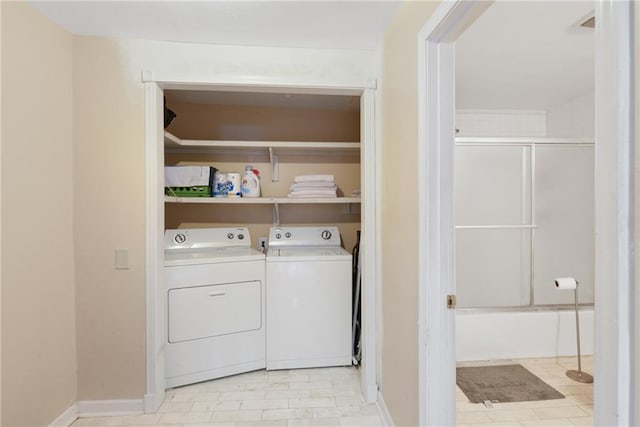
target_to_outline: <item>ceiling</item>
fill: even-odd
[[[48,17],[72,33],[78,35],[133,38],[168,41],[258,46],[349,49],[378,49],[385,31],[400,1],[304,1],[237,1],[233,0],[219,1],[31,1]]]
[[[594,2],[578,1],[561,2],[521,1],[496,1],[471,26],[456,43],[456,108],[471,109],[539,109],[544,110],[590,92],[594,91],[594,61],[595,47],[594,30],[576,26],[594,10]]]
[[[200,43],[284,47],[357,49],[378,49],[381,45],[385,31],[401,1],[325,1],[319,0],[257,1],[31,1],[43,13],[73,34]],[[594,29],[577,28],[577,23],[594,9],[593,1],[520,1],[496,0],[461,37],[456,44],[456,100],[458,109],[545,109],[592,91],[594,86]],[[303,98],[283,98],[272,102],[307,105],[312,100]],[[214,100],[195,99],[194,102],[218,102]],[[337,99],[326,99],[331,103]]]

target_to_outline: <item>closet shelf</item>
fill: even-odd
[[[290,198],[286,197],[278,198],[267,197],[251,198],[225,198],[203,197],[183,197],[165,196],[165,203],[172,203],[207,204],[271,204],[275,205],[282,204],[340,204],[361,203],[361,198],[357,197],[341,197],[319,198]]]
[[[206,153],[214,151],[218,152],[222,149],[232,151],[255,151],[259,150],[263,152],[270,149],[277,152],[302,152],[322,150],[336,150],[343,153],[348,152],[359,153],[360,149],[360,142],[316,142],[294,141],[246,141],[224,140],[198,140],[182,139],[166,131],[164,133],[164,143],[166,152],[191,152]]]

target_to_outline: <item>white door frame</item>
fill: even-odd
[[[633,3],[601,0],[597,2],[596,15],[596,183],[596,335],[595,409],[594,418],[595,425],[634,425],[631,397],[635,386],[632,352],[637,340],[630,332],[636,311],[633,289],[634,260],[633,255],[634,186],[633,141],[633,84],[632,61],[635,45],[633,27]],[[453,162],[455,108],[455,41],[491,3],[478,0],[470,1],[453,0],[442,3],[418,34],[419,128],[419,264],[419,425],[455,425],[455,313],[445,307],[446,295],[454,293],[454,253]]]
[[[163,113],[162,102],[163,89],[198,89],[215,88],[230,90],[276,91],[303,93],[358,95],[361,99],[361,186],[363,197],[361,208],[361,254],[363,262],[362,283],[367,285],[362,287],[362,345],[361,380],[362,392],[367,402],[376,402],[378,393],[378,284],[377,269],[378,263],[379,204],[376,174],[376,166],[379,160],[379,152],[376,148],[375,105],[375,93],[377,82],[373,79],[366,82],[342,82],[318,84],[312,81],[297,81],[292,83],[268,79],[249,80],[236,77],[230,77],[213,80],[209,77],[202,77],[167,75],[145,71],[142,78],[145,88],[145,140],[146,162],[146,246],[147,250],[146,265],[146,332],[147,390],[144,401],[144,410],[148,413],[155,413],[164,399],[165,381],[164,350],[166,317],[165,312],[165,293],[158,290],[164,289],[163,276],[164,190],[164,132],[160,125]]]

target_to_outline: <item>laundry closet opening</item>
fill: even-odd
[[[243,173],[248,165],[259,171],[261,198],[235,200],[166,197],[165,203],[165,228],[248,226],[253,243],[258,243],[260,238],[267,238],[271,225],[338,225],[346,249],[350,250],[355,246],[360,225],[360,184],[361,178],[360,155],[360,96],[220,91],[165,90],[167,107],[177,115],[165,130],[181,141],[177,144],[167,141],[165,145],[165,165],[201,165],[212,166],[222,173]],[[316,197],[293,198],[288,196],[295,177],[310,174],[334,175],[338,198]]]
[[[373,184],[372,160],[367,173],[360,159],[366,141],[372,144],[373,113],[365,120],[363,111],[373,112],[362,90],[330,91],[326,94],[264,89],[250,90],[215,87],[211,89],[164,89],[165,113],[163,161],[165,172],[164,201],[164,255],[163,316],[167,326],[165,347],[166,387],[174,387],[260,369],[286,369],[362,365],[361,382],[366,401],[375,400],[375,360],[367,361],[360,344],[361,308],[369,317],[376,304],[361,302],[360,285],[374,287],[375,279],[363,266],[375,256],[375,244],[372,225],[365,230],[360,211],[366,200],[361,187],[365,178]],[[190,186],[190,175],[195,169],[208,177]],[[245,188],[247,174],[259,183],[250,195]],[[368,235],[373,245],[367,256],[358,256]],[[369,224],[375,224],[373,215],[368,216]],[[376,207],[371,199],[367,209]],[[375,343],[368,351],[375,354]]]

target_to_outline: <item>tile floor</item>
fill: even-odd
[[[282,427],[305,426],[383,426],[375,404],[366,404],[361,396],[358,368],[341,367],[268,372],[263,370],[169,390],[158,413],[152,414],[110,417],[82,418],[73,423],[73,427],[92,426],[136,426],[179,425],[185,427],[212,426],[271,426]],[[532,402],[494,403],[490,409],[483,404],[471,404],[458,388],[457,394],[457,426],[558,426],[593,425],[593,386],[574,382],[565,376],[566,369],[576,369],[576,358],[547,358],[505,361],[509,363],[519,363],[565,395],[565,399]],[[593,374],[593,357],[583,357],[583,370]],[[477,365],[477,362],[459,365]],[[502,361],[485,363],[506,363]]]
[[[457,388],[456,417],[458,426],[558,426],[593,425],[593,384],[582,384],[567,378],[565,372],[569,369],[577,369],[577,361],[575,357],[561,358],[525,359],[495,362],[487,362],[487,364],[519,363],[564,395],[566,399],[560,399],[530,402],[495,403],[491,409],[482,404],[471,404],[461,390]],[[593,375],[593,357],[582,357],[582,370]],[[461,366],[476,366],[480,363],[458,364]]]
[[[152,414],[112,417],[82,418],[73,423],[73,427],[92,426],[126,426],[181,425],[186,427],[207,426],[227,426],[231,427],[256,426],[290,427],[297,426],[383,426],[375,404],[366,404],[361,394],[359,373],[357,368],[340,367],[279,371],[258,371],[169,390],[165,400],[158,413]]]

